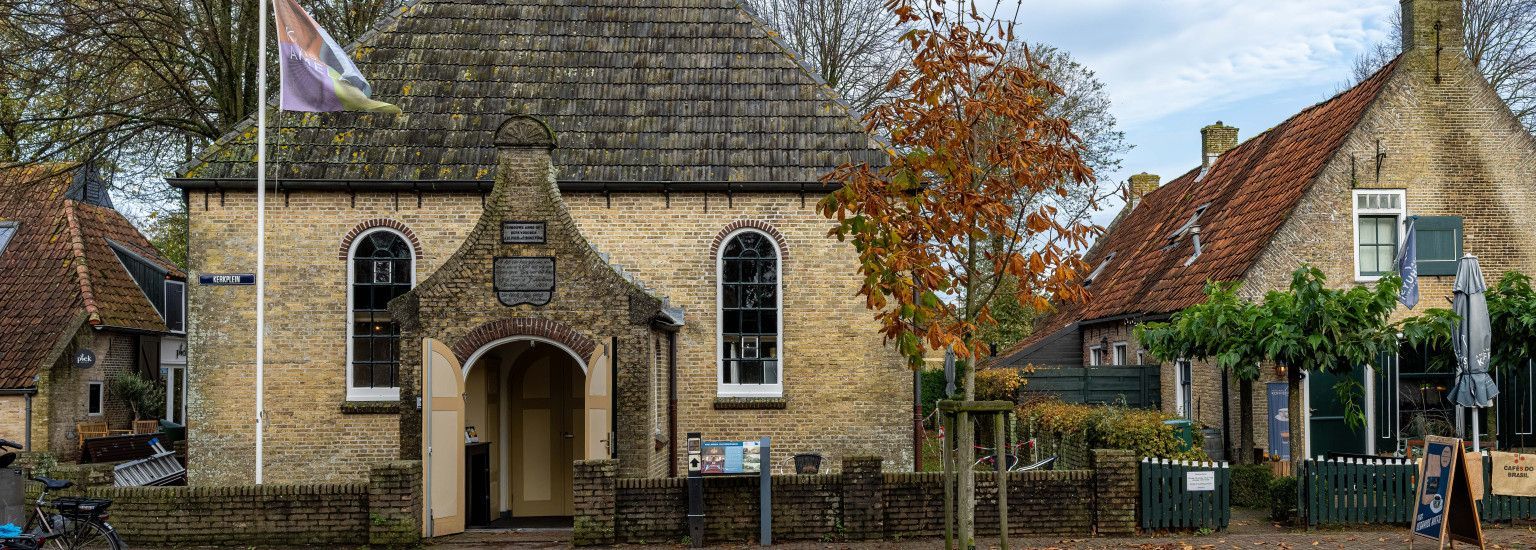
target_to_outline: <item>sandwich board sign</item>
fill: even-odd
[[[1468,473],[1465,451],[1460,439],[1430,436],[1426,439],[1414,503],[1414,515],[1410,527],[1414,536],[1435,540],[1439,549],[1447,542],[1475,544],[1482,548],[1484,544],[1479,518]]]

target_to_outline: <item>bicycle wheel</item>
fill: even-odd
[[[103,524],[95,521],[66,519],[63,534],[49,541],[64,550],[125,550],[126,548],[114,530]]]

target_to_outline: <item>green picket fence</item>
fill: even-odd
[[[1481,520],[1491,522],[1504,522],[1516,519],[1536,519],[1536,497],[1518,497],[1495,495],[1492,491],[1492,484],[1485,481],[1491,479],[1493,470],[1491,458],[1484,454],[1483,459],[1484,498],[1480,503],[1479,515]]]
[[[1230,497],[1231,479],[1229,465],[1223,462],[1172,461],[1165,459],[1144,458],[1140,464],[1140,504],[1138,508],[1141,529],[1148,530],[1226,529],[1230,522]]]
[[[1414,462],[1402,459],[1374,459],[1352,458],[1326,459],[1320,458],[1304,460],[1299,478],[1300,485],[1298,509],[1309,527],[1328,524],[1393,523],[1407,524],[1412,511],[1415,470]]]

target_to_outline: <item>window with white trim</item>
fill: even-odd
[[[725,396],[782,396],[782,374],[781,255],[774,240],[762,232],[746,229],[728,235],[721,250],[718,267],[718,290],[720,345],[719,394]]]
[[[87,415],[98,416],[103,414],[104,404],[104,386],[102,382],[88,382],[87,409]]]
[[[1102,359],[1103,347],[1099,345],[1094,345],[1089,347],[1089,366],[1100,366],[1102,363]]]
[[[168,330],[174,333],[185,334],[185,281],[167,280],[164,283],[164,304],[162,310],[164,320]]]
[[[1363,281],[1375,280],[1394,271],[1401,238],[1402,221],[1405,215],[1405,190],[1354,190],[1353,195],[1353,204],[1355,227],[1355,251],[1356,279]]]
[[[1127,364],[1128,354],[1128,342],[1116,342],[1113,346],[1112,365],[1123,365]]]
[[[409,291],[414,284],[414,252],[403,235],[390,229],[374,228],[358,236],[352,245],[349,264],[349,285],[347,399],[352,400],[397,400],[399,396],[399,328],[386,309],[389,301]]]
[[[1192,366],[1190,360],[1180,359],[1175,362],[1176,390],[1176,415],[1185,418],[1190,418],[1193,413],[1192,400]]]

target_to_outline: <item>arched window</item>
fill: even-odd
[[[395,400],[399,398],[399,329],[387,310],[389,301],[409,291],[414,283],[414,254],[407,240],[400,234],[388,229],[374,228],[355,238],[350,255],[350,290],[348,368],[348,400]]]
[[[782,396],[782,343],[780,253],[774,240],[764,233],[748,229],[727,236],[719,260],[720,368],[719,379],[719,394],[729,396]]]

